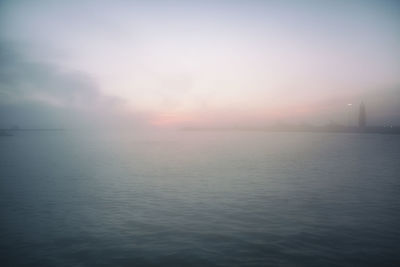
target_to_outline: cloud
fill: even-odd
[[[62,126],[73,123],[77,124],[82,123],[83,119],[94,121],[114,121],[129,120],[133,122],[143,121],[145,115],[127,111],[123,99],[117,97],[105,95],[100,89],[95,80],[85,73],[66,69],[50,63],[35,61],[11,44],[6,42],[0,42],[0,123],[3,127],[10,124],[17,124],[44,125],[48,124]]]

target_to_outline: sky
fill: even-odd
[[[356,123],[358,107],[362,100],[366,105],[369,124],[400,125],[400,3],[396,1],[300,1],[106,1],[98,0],[42,1],[0,1],[0,128],[18,124],[24,127],[80,127],[84,125],[127,125],[131,127],[234,126],[259,126],[278,122],[323,124],[332,122],[341,124]]]

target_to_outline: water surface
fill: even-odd
[[[236,132],[105,133],[60,132],[19,132],[11,137],[0,137],[0,258],[2,266],[201,266],[400,266],[400,136],[384,135]]]

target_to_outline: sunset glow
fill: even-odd
[[[400,83],[400,36],[398,30],[398,13],[388,5],[370,3],[361,5],[356,1],[337,3],[297,3],[244,1],[232,4],[222,1],[204,3],[189,1],[175,3],[152,1],[143,2],[99,1],[94,5],[89,1],[47,2],[9,1],[2,4],[0,31],[5,53],[12,53],[22,58],[18,64],[39,64],[46,71],[51,70],[57,81],[49,82],[36,77],[25,83],[22,96],[14,90],[1,101],[10,102],[20,99],[37,104],[68,108],[100,109],[102,113],[124,110],[133,115],[132,121],[144,114],[149,125],[224,124],[240,125],[248,123],[267,124],[280,120],[298,122],[325,123],[331,120],[341,123],[348,117],[343,107],[350,101],[358,104],[363,100],[375,111],[370,119],[378,121],[383,118],[396,124],[399,102],[393,102]],[[83,85],[91,87],[90,94],[78,88]],[[54,92],[61,82],[64,93]]]
[[[400,266],[400,0],[0,0],[0,267],[32,266],[191,267],[280,267],[371,267]]]

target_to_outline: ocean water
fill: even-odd
[[[64,131],[60,132],[18,132],[12,137],[0,137],[0,266],[400,266],[400,136],[382,135],[243,132],[215,132],[109,133]]]

